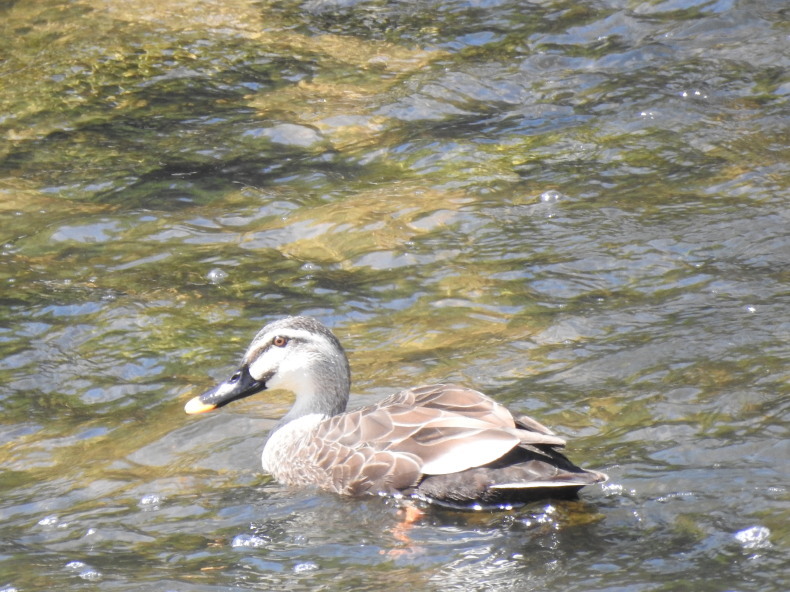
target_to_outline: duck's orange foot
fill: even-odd
[[[407,502],[399,508],[396,515],[401,519],[400,524],[402,526],[410,526],[426,515],[426,512],[411,503]]]
[[[385,555],[390,558],[395,559],[414,554],[420,551],[420,547],[415,547],[408,534],[413,525],[425,516],[426,512],[410,502],[406,502],[398,508],[396,514],[398,521],[391,529],[394,538],[403,545],[399,549],[381,550],[380,554]]]

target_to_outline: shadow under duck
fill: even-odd
[[[350,368],[344,349],[331,331],[314,318],[297,316],[269,323],[256,335],[244,356],[240,367],[228,380],[186,403],[185,411],[190,414],[202,413],[267,389],[288,389],[297,396],[291,409],[272,430],[262,452],[263,469],[281,483],[294,486],[316,486],[335,493],[356,496],[368,494],[411,497],[453,508],[480,509],[502,508],[546,498],[574,498],[583,486],[607,480],[606,474],[577,467],[559,451],[566,442],[537,421],[526,416],[514,417],[506,408],[480,392],[452,384],[427,385],[400,391],[377,404],[346,412],[350,389]]]

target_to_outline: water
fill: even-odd
[[[24,1],[0,3],[0,403],[0,590],[340,590],[787,591],[790,244],[787,138],[788,56],[786,4],[778,1],[556,2],[192,2],[121,3]],[[549,502],[495,514],[433,512],[414,525],[404,526],[395,503],[380,499],[352,500],[277,485],[259,471],[263,435],[291,402],[285,393],[256,397],[196,419],[182,413],[185,400],[225,377],[262,323],[294,312],[314,315],[333,327],[351,355],[356,406],[406,386],[435,381],[461,381],[539,419],[570,440],[568,454],[576,463],[611,474],[608,484],[585,489],[579,502]]]

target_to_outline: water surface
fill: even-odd
[[[69,2],[22,0],[0,4],[0,407],[0,590],[364,590],[787,591],[790,290],[787,7],[780,0],[519,2],[247,1]],[[546,423],[567,439],[572,460],[611,475],[607,485],[586,488],[579,502],[550,502],[496,514],[434,512],[405,528],[394,503],[381,499],[353,500],[281,487],[260,472],[259,455],[266,432],[291,401],[284,392],[253,398],[201,418],[184,416],[183,402],[227,375],[260,325],[284,314],[314,314],[333,328],[350,353],[355,405],[369,403],[402,387],[437,381],[460,381]]]

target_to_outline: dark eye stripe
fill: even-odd
[[[247,363],[251,363],[266,352],[270,347],[284,347],[289,343],[300,340],[299,338],[285,335],[276,335],[272,338],[271,338],[265,342],[261,342],[252,350],[248,351],[245,359]],[[285,343],[278,345],[274,342],[279,338],[285,340]]]

